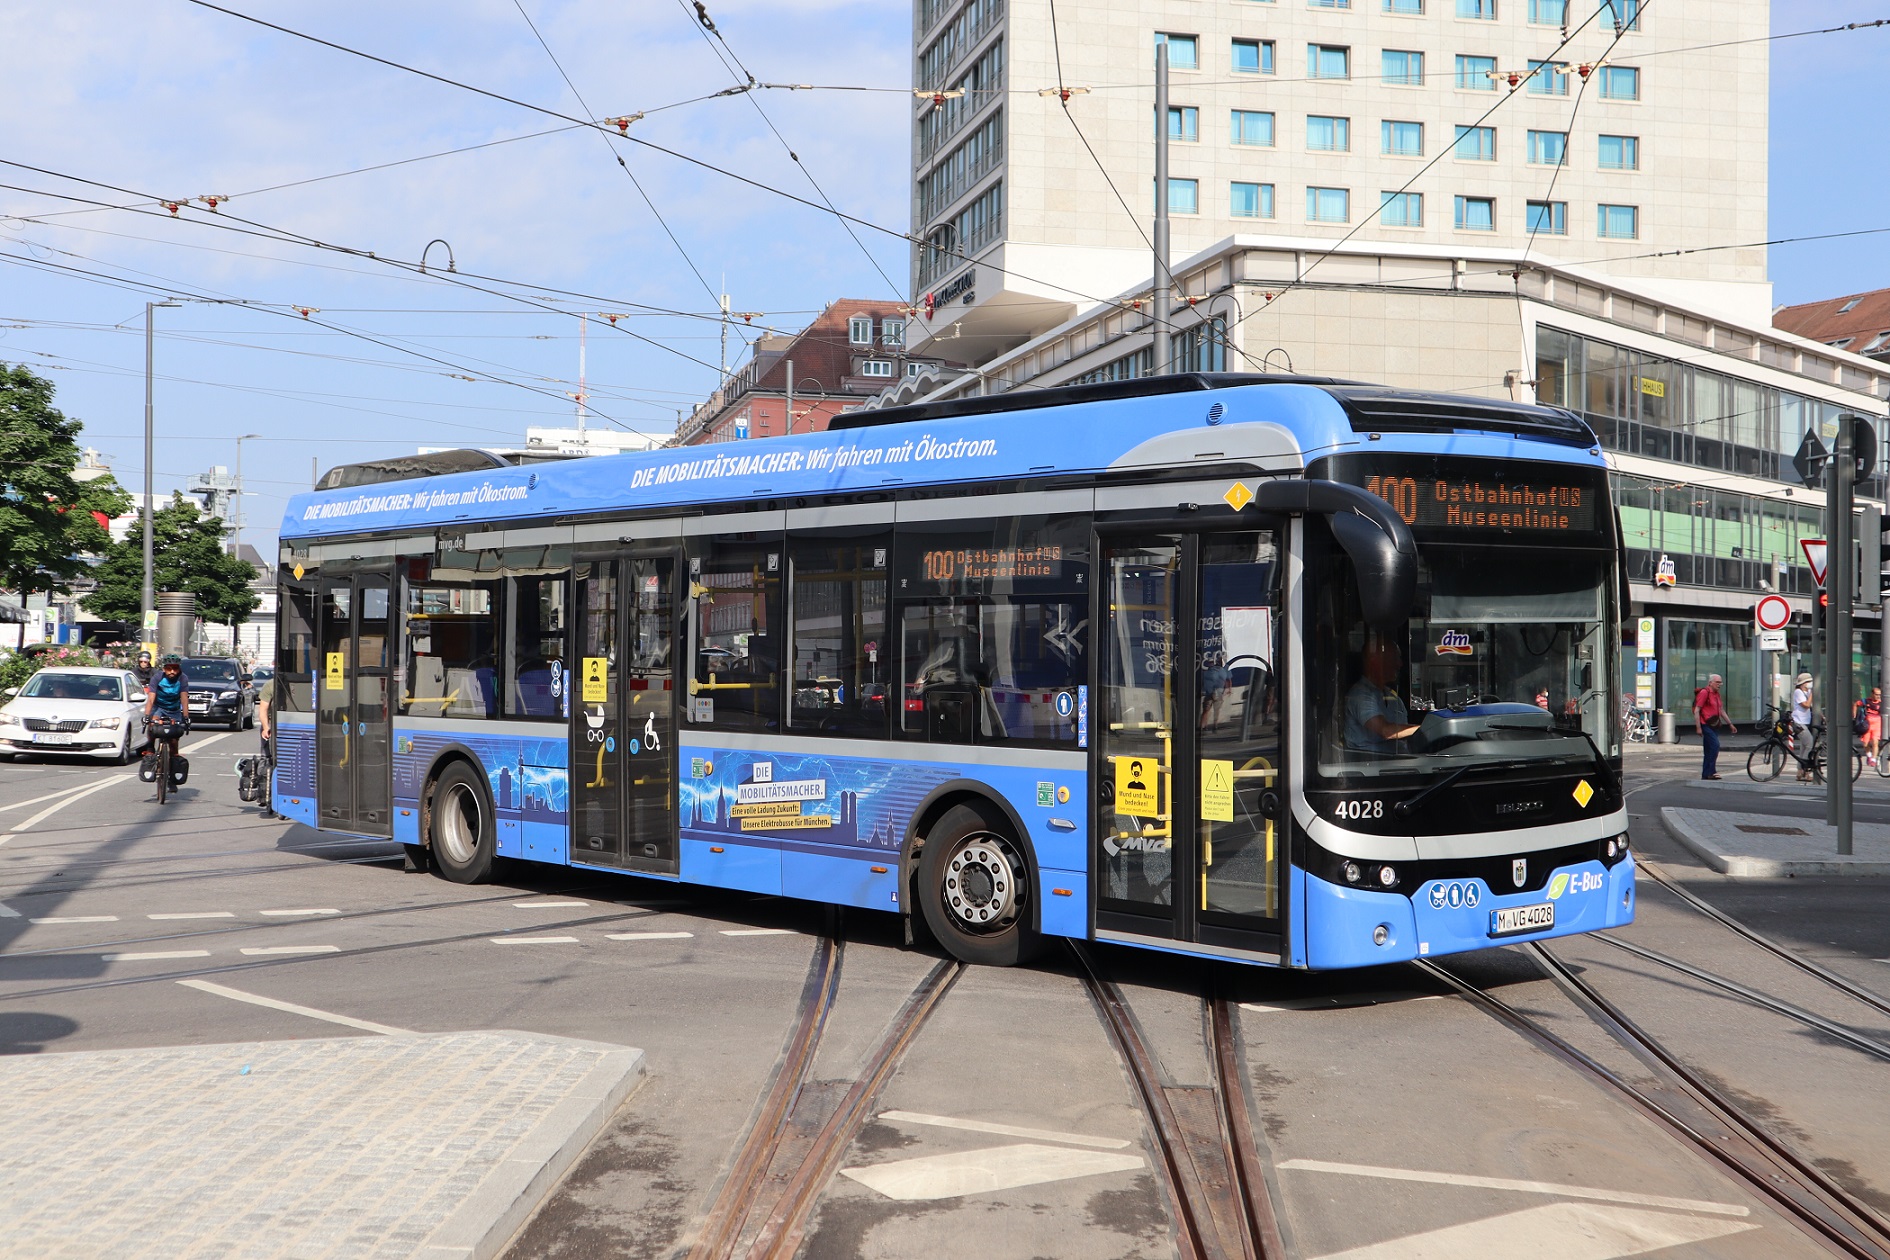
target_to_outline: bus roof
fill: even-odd
[[[280,536],[289,539],[834,495],[894,492],[913,487],[1151,471],[1167,465],[1249,464],[1283,472],[1371,440],[1384,440],[1377,449],[1491,455],[1601,464],[1593,433],[1574,413],[1558,409],[1325,380],[1230,374],[1182,374],[846,414],[845,424],[817,433],[593,457],[545,466],[484,468],[301,494],[288,503]]]

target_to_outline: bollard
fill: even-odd
[[[1662,744],[1672,744],[1677,742],[1675,713],[1661,709],[1658,713],[1658,742]]]

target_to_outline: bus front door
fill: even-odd
[[[316,787],[321,827],[385,836],[391,835],[390,684],[390,578],[382,573],[326,577],[321,583],[320,610],[321,669],[317,677],[315,702],[318,748]]]
[[[570,773],[573,804],[570,859],[577,863],[610,865],[663,873],[676,872],[676,826],[673,737],[675,726],[674,647],[677,621],[676,556],[668,552],[582,561],[577,567],[578,656]]]
[[[1186,942],[1241,956],[1280,958],[1284,916],[1284,771],[1279,684],[1280,529],[1265,528],[1234,531],[1162,531],[1103,538],[1099,693],[1093,706],[1097,914],[1098,936]]]

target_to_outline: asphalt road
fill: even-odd
[[[819,934],[834,928],[844,940],[838,992],[804,1091],[814,1104],[857,1081],[889,1023],[939,957],[903,944],[893,918],[636,880],[509,866],[499,884],[468,888],[406,871],[395,847],[327,838],[237,804],[233,759],[254,749],[249,735],[192,738],[192,783],[163,809],[127,769],[0,762],[0,1054],[371,1035],[360,1024],[433,1032],[510,1028],[643,1048],[649,1078],[512,1244],[516,1258],[686,1255],[767,1087],[796,1015]],[[1791,1256],[1821,1254],[1800,1229],[1620,1099],[1410,967],[1317,976],[1205,965],[1192,960],[1099,947],[1097,964],[1121,985],[1169,1086],[1184,1090],[1213,1084],[1200,996],[1213,985],[1232,986],[1267,1180],[1290,1251],[1296,1256],[1515,1255],[1554,1237],[1558,1256]],[[1174,1225],[1154,1167],[1159,1154],[1133,1084],[1066,951],[1024,969],[965,971],[912,1041],[814,1206],[800,1254],[823,1258],[921,1255],[1153,1257],[1175,1255]],[[1558,943],[1557,954],[1866,1202],[1890,1211],[1890,1098],[1883,1060],[1595,940]],[[1822,805],[1789,783],[1761,791],[1697,781],[1697,750],[1634,750],[1629,765],[1638,850],[1718,906],[1867,986],[1890,991],[1890,925],[1883,881],[1732,882],[1694,865],[1658,829],[1661,804],[1816,817]],[[1621,936],[1731,977],[1890,1044],[1890,1020],[1815,984],[1643,880],[1638,923]],[[1452,960],[1451,971],[1523,1008],[1632,1077],[1649,1075],[1515,949]],[[1890,780],[1861,788],[1859,819],[1890,822]]]

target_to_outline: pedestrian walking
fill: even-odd
[[[1876,767],[1878,759],[1882,729],[1882,689],[1874,686],[1865,700],[1859,702],[1854,714],[1854,730],[1862,741],[1867,765]]]
[[[273,757],[273,722],[279,685],[277,679],[272,676],[258,693],[256,705],[256,720],[260,735],[261,755],[263,761],[265,786],[261,812],[265,820],[279,817],[273,809],[272,783]]]
[[[1709,676],[1706,685],[1697,690],[1693,705],[1695,722],[1700,733],[1703,747],[1702,780],[1717,780],[1721,778],[1716,769],[1720,743],[1716,727],[1723,723],[1731,733],[1737,734],[1737,729],[1726,716],[1721,695],[1722,677],[1716,673]]]
[[[1801,758],[1808,757],[1813,746],[1811,730],[1814,719],[1814,680],[1809,672],[1801,672],[1796,676],[1791,702],[1792,743],[1794,752]],[[1811,772],[1801,766],[1797,777],[1800,782],[1811,781]]]

